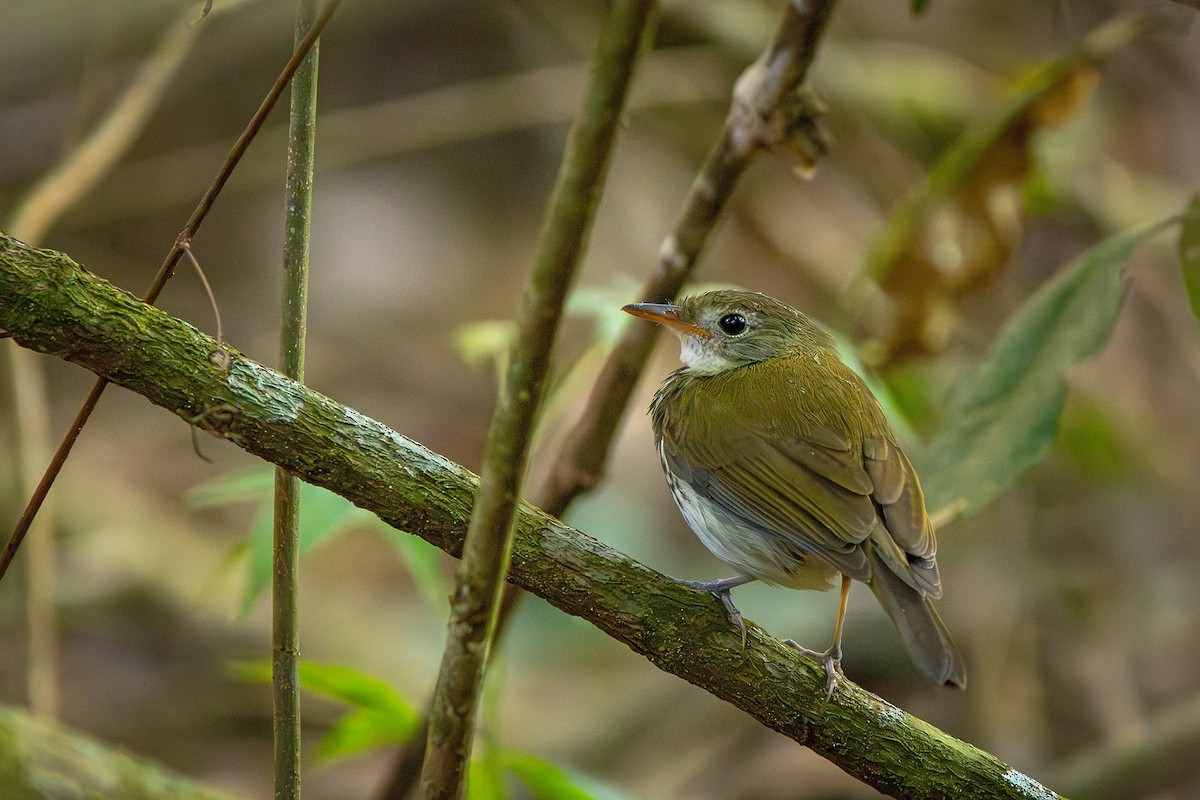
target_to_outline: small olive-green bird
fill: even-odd
[[[962,659],[930,601],[941,596],[935,537],[915,470],[898,445],[880,405],[860,377],[841,361],[831,337],[795,309],[762,294],[724,290],[684,298],[678,305],[641,303],[624,306],[626,312],[669,328],[680,337],[683,367],[671,374],[655,393],[650,412],[661,462],[675,500],[690,527],[713,554],[738,572],[734,577],[708,582],[681,582],[718,594],[745,639],[745,626],[729,595],[732,588],[755,580],[796,589],[826,589],[840,572],[841,592],[832,647],[821,653],[789,643],[824,664],[830,695],[840,675],[842,629],[851,579],[868,584],[899,632],[912,661],[936,685],[966,686]]]

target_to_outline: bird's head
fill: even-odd
[[[713,374],[780,356],[819,349],[832,350],[834,345],[831,337],[795,309],[763,294],[733,290],[719,290],[685,297],[676,304],[637,303],[624,306],[623,310],[635,316],[660,324],[676,333],[681,342],[681,359],[690,371],[699,374]]]

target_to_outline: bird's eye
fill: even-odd
[[[724,333],[734,336],[741,334],[746,330],[747,326],[746,318],[742,315],[737,313],[731,313],[724,316],[719,320],[718,325]]]

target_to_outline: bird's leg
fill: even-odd
[[[755,578],[744,576],[736,576],[728,578],[705,582],[679,579],[673,579],[679,584],[714,593],[722,602],[730,618],[740,631],[743,650],[746,644],[747,632],[742,615],[733,603],[730,590],[735,587],[754,581]]]
[[[834,689],[841,676],[840,663],[842,654],[841,645],[842,633],[847,606],[851,580],[848,576],[843,575],[835,627],[833,644],[827,651],[821,652],[808,649],[789,639],[784,642],[814,660],[823,665],[826,675],[827,700],[831,698]]]

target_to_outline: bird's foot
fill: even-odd
[[[789,638],[785,643],[823,666],[826,676],[826,700],[831,699],[835,687],[842,676],[840,664],[842,655],[840,644],[835,644],[824,652],[811,650],[800,645]]]
[[[696,589],[712,592],[721,600],[731,620],[740,632],[741,646],[744,651],[747,639],[747,630],[742,614],[733,603],[730,591],[733,587],[749,582],[754,579],[738,576],[738,577],[705,582],[678,579],[674,579],[677,583]]]

